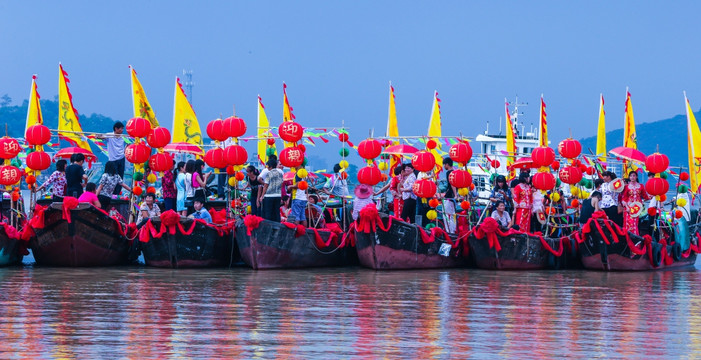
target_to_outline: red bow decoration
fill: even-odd
[[[258,228],[260,223],[264,220],[263,218],[255,215],[249,215],[251,214],[244,216],[244,225],[246,226],[247,230],[247,235],[251,235],[253,230],[257,229]]]
[[[79,203],[77,198],[68,196],[64,197],[62,205],[63,219],[67,221],[69,223],[71,223],[71,215],[70,210],[77,208],[78,204]]]

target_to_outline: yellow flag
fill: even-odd
[[[693,193],[698,193],[701,177],[701,133],[688,99],[687,99],[685,93],[688,135],[688,157],[690,181],[690,188]]]
[[[548,147],[548,133],[547,128],[546,109],[546,105],[543,99],[543,95],[541,94],[540,114],[539,127],[539,147]]]
[[[598,123],[597,140],[596,154],[600,156],[600,160],[604,161],[607,152],[606,147],[606,137],[605,122],[604,99],[602,93],[600,96],[600,106]]]
[[[259,139],[258,142],[258,158],[260,162],[264,164],[267,162],[268,158],[266,151],[267,149],[267,138],[271,137],[270,135],[269,122],[265,112],[265,109],[262,103],[262,100],[260,96],[258,96],[258,103],[257,124],[258,130],[257,134]]]
[[[396,112],[394,89],[390,82],[390,84],[388,119],[386,135],[387,137],[396,138],[389,141],[393,145],[399,145],[398,132],[398,122]],[[390,159],[390,176],[393,177],[394,175],[394,170],[401,160],[401,156],[392,155]]]
[[[200,127],[196,115],[183,90],[179,80],[176,76],[174,106],[173,129],[173,142],[183,142],[196,145],[202,145],[202,137]]]
[[[428,135],[429,139],[433,139],[437,143],[437,147],[430,151],[433,153],[436,160],[436,172],[440,172],[443,164],[443,160],[441,156],[438,151],[441,147],[440,143],[442,134],[442,129],[440,109],[440,100],[436,90],[434,93],[434,98],[431,116],[428,131]]]
[[[634,120],[633,111],[631,100],[631,94],[627,91],[625,110],[624,133],[624,137],[623,146],[635,149],[637,149],[637,139]]]
[[[289,101],[286,92],[286,85],[283,81],[283,120],[284,122],[291,121],[295,120],[296,118],[292,112],[293,108],[289,105]],[[284,146],[285,148],[292,147],[293,143],[288,142],[284,142]]]
[[[83,130],[79,121],[77,110],[73,107],[72,98],[67,84],[69,84],[68,75],[63,69],[61,64],[59,64],[59,106],[58,123],[59,137],[69,142],[73,145],[91,151],[90,146],[82,135]]]
[[[25,130],[31,126],[38,124],[43,124],[43,119],[40,104],[40,97],[37,90],[36,75],[33,75],[30,95]]]
[[[510,168],[513,162],[516,155],[516,144],[514,130],[508,107],[509,103],[505,100],[505,110],[506,126],[507,154],[507,167]],[[510,170],[510,177],[514,177],[514,172]]]
[[[132,94],[134,113],[134,117],[140,117],[149,120],[153,128],[159,127],[159,124],[154,112],[138,79],[135,71],[133,67],[129,66],[131,75]]]

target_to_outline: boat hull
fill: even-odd
[[[494,247],[490,247],[487,238],[478,239],[473,232],[468,239],[471,253],[475,263],[478,268],[491,270],[534,270],[561,267],[558,265],[561,257],[556,257],[548,250],[543,245],[540,238],[524,234],[514,234],[506,236],[497,236],[501,248],[498,252]],[[560,240],[545,238],[552,249],[559,250]]]
[[[296,230],[289,228],[283,224],[266,220],[262,220],[256,229],[252,230],[249,236],[246,227],[242,222],[237,224],[235,238],[243,262],[254,269],[304,268],[311,267],[328,267],[348,265],[354,263],[351,253],[347,247],[339,248],[333,246],[329,249],[318,249],[315,243],[315,233],[311,230],[307,230],[303,236],[295,237]],[[331,231],[317,231],[324,242],[328,241]]]
[[[177,230],[172,235],[166,232],[161,237],[150,237],[148,242],[140,242],[146,265],[165,268],[194,268],[231,266],[236,261],[234,251],[233,234],[220,236],[216,229],[201,223],[197,223],[191,235],[186,235]],[[183,228],[190,229],[194,220],[189,219],[182,221]],[[152,219],[153,226],[158,230],[162,223],[158,220]]]
[[[6,235],[5,232],[0,230],[0,267],[5,266],[10,266],[17,265],[21,264],[23,256],[23,250],[22,249],[26,246],[24,242],[20,240],[11,238]]]
[[[585,236],[580,246],[581,262],[586,269],[592,270],[615,271],[637,271],[660,270],[690,267],[695,264],[697,255],[695,252],[691,251],[686,258],[682,256],[677,259],[673,259],[673,253],[671,245],[663,249],[663,245],[654,242],[652,246],[657,247],[657,252],[666,251],[668,256],[673,260],[669,265],[659,259],[656,261],[651,261],[651,255],[652,247],[648,248],[645,254],[639,255],[632,252],[626,240],[621,239],[617,242],[609,240],[608,245],[596,228],[592,224],[592,231]],[[608,239],[614,239],[606,228],[603,222],[607,220],[598,220]],[[641,237],[628,233],[628,235],[634,244],[644,241]]]
[[[71,223],[63,219],[60,203],[54,203],[44,211],[44,229],[34,229],[36,236],[31,239],[29,244],[37,265],[79,267],[120,265],[128,263],[131,244],[124,236],[120,235],[119,223],[105,214],[89,205],[80,204],[77,209],[71,210]]]
[[[359,262],[362,266],[377,270],[420,269],[451,268],[467,265],[468,259],[460,254],[458,249],[451,249],[447,256],[439,254],[441,246],[447,243],[439,238],[426,245],[422,240],[416,225],[394,220],[390,225],[387,232],[376,226],[372,233],[356,232],[356,248]]]

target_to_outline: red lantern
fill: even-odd
[[[388,180],[389,178],[387,174],[383,173],[382,173],[381,177],[381,181],[384,182]]]
[[[306,146],[304,144],[300,144],[296,146],[303,152],[306,153]]]
[[[151,124],[147,119],[136,117],[131,119],[127,122],[126,129],[127,133],[131,136],[135,138],[142,138],[148,136],[151,130]]]
[[[267,141],[267,145],[271,146],[275,145],[275,139],[273,138],[269,138],[265,141]]]
[[[667,170],[669,164],[669,160],[667,156],[659,153],[655,153],[648,156],[645,161],[645,165],[648,172],[655,173],[661,173]]]
[[[586,174],[589,175],[593,175],[595,171],[593,167],[587,167],[586,170]]]
[[[40,171],[45,170],[49,168],[51,164],[51,158],[46,152],[42,151],[35,151],[28,154],[26,159],[26,163],[29,168],[33,170]]]
[[[228,166],[227,165],[226,170],[227,175],[232,175],[236,174],[236,171],[233,166]]]
[[[140,196],[142,194],[143,190],[141,187],[137,186],[132,189],[132,193],[137,196]]]
[[[381,154],[382,150],[382,146],[380,142],[376,140],[372,139],[362,140],[358,146],[358,152],[361,157],[367,160],[373,159],[377,157]]]
[[[338,136],[339,141],[344,143],[349,141],[349,135],[346,133],[340,133]]]
[[[434,198],[434,199],[429,200],[429,205],[431,208],[435,208],[439,205],[439,201],[438,200]]]
[[[32,185],[36,183],[36,177],[33,175],[30,175],[26,176],[26,181],[28,185]]]
[[[657,213],[657,209],[653,207],[651,207],[647,209],[647,212],[650,217],[654,217]]]
[[[166,146],[171,140],[171,136],[170,132],[167,128],[161,127],[153,128],[147,137],[147,141],[150,146],[154,148],[161,148]]]
[[[165,153],[157,153],[151,156],[149,160],[149,167],[154,171],[161,172],[170,171],[173,167],[173,159],[170,154],[163,152]]]
[[[373,186],[377,184],[381,181],[381,177],[382,173],[377,167],[373,166],[368,166],[359,170],[357,175],[358,181],[362,184]]]
[[[463,210],[469,210],[470,208],[470,202],[468,201],[462,201],[460,205]]]
[[[579,163],[578,166],[580,170],[584,173],[587,171],[587,166],[585,164]]]
[[[294,143],[302,139],[303,135],[303,130],[302,126],[295,122],[291,121],[286,121],[281,124],[279,128],[279,135],[282,140],[289,142]]]
[[[221,119],[215,119],[208,123],[206,128],[206,132],[209,138],[216,141],[224,141],[228,138],[227,134],[224,130],[224,121]]]
[[[532,177],[532,181],[533,187],[539,190],[545,190],[543,191],[551,190],[555,187],[556,183],[556,179],[555,179],[554,175],[548,172],[539,172]]]
[[[17,167],[8,165],[6,166],[0,166],[0,185],[8,186],[15,184],[21,180],[22,173]]]
[[[237,181],[243,181],[245,178],[245,176],[243,172],[237,172],[234,177]]]
[[[237,138],[244,135],[247,129],[245,121],[241,118],[233,116],[227,118],[223,120],[223,135],[226,135],[228,137],[232,137]],[[223,139],[226,140],[226,137]]]
[[[498,160],[491,160],[490,164],[492,168],[499,168],[501,164],[500,163]]]
[[[419,151],[414,154],[412,158],[412,164],[415,169],[422,172],[432,171],[436,165],[436,161],[434,155],[427,151]]]
[[[239,145],[231,145],[225,148],[225,156],[226,162],[230,165],[236,166],[245,164],[248,159],[248,155],[246,149]]]
[[[225,150],[221,148],[214,148],[207,151],[204,158],[205,163],[209,166],[216,169],[225,168],[228,164],[225,155]]]
[[[552,148],[548,147],[537,147],[533,149],[531,156],[533,163],[537,167],[546,167],[551,165],[555,159],[555,152]]]
[[[649,194],[654,196],[658,196],[666,194],[669,189],[669,184],[666,179],[658,178],[649,178],[645,185],[645,189]]]
[[[156,192],[156,188],[152,186],[149,186],[147,189],[147,193],[155,194]]]
[[[296,167],[302,165],[304,158],[304,154],[298,147],[289,147],[282,150],[279,155],[279,159],[283,166],[290,167]]]
[[[437,142],[435,140],[431,139],[429,139],[426,143],[426,148],[430,150],[435,149],[437,146]]]
[[[8,137],[0,138],[0,158],[5,159],[11,159],[17,156],[17,155],[21,150],[20,146],[17,140],[13,138]]]
[[[146,145],[142,143],[137,143],[135,144],[131,144],[126,147],[124,152],[126,160],[131,163],[138,164],[144,163],[148,160],[151,153],[151,148]]]
[[[685,172],[681,172],[679,175],[680,182],[681,181],[685,181],[689,180],[689,173]]]
[[[472,156],[473,152],[469,143],[465,142],[461,142],[451,146],[449,151],[449,155],[452,160],[458,163],[462,163],[464,164],[469,162]]]
[[[450,174],[448,178],[449,183],[453,186],[459,189],[462,188],[469,188],[472,183],[472,176],[467,170],[453,170]]]
[[[29,145],[34,146],[43,145],[50,141],[51,135],[50,131],[48,127],[41,124],[31,125],[26,131],[25,136],[26,141]]]
[[[566,158],[571,159],[576,158],[581,152],[582,148],[580,143],[576,140],[569,138],[560,142],[558,146],[558,151],[560,155]]]
[[[561,181],[568,184],[572,185],[578,183],[582,178],[582,172],[580,168],[573,166],[566,166],[559,171],[559,176]]]
[[[423,198],[430,198],[434,196],[436,192],[437,188],[436,184],[432,181],[428,179],[417,180],[413,185],[412,190],[418,197]]]
[[[342,171],[340,175],[341,179],[345,180],[349,177],[348,176],[347,172],[344,171],[343,173]]]
[[[578,199],[573,199],[571,203],[571,208],[578,208],[580,204],[579,203]]]
[[[560,168],[560,164],[559,161],[554,161],[551,165],[552,169],[556,171]]]

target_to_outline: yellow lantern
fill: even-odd
[[[437,217],[437,212],[435,210],[431,210],[427,212],[426,216],[428,219],[432,221],[436,219]]]

